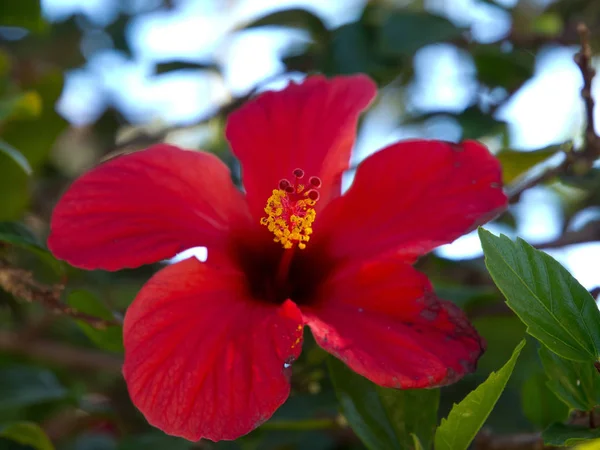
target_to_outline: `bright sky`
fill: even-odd
[[[92,121],[101,114],[107,98],[112,98],[126,111],[129,119],[143,123],[158,120],[173,123],[192,121],[207,114],[231,94],[238,95],[248,91],[258,82],[281,71],[280,53],[289,46],[307,41],[305,33],[282,30],[254,30],[229,36],[234,27],[271,10],[299,6],[315,11],[331,28],[356,19],[366,0],[202,0],[182,0],[177,11],[142,14],[129,26],[128,37],[135,56],[133,61],[111,51],[98,51],[85,68],[71,72],[58,109],[72,122],[79,125]],[[579,134],[583,123],[583,107],[578,95],[582,80],[572,60],[575,49],[558,48],[545,50],[538,58],[535,76],[497,115],[510,123],[511,144],[514,148],[534,149],[565,140]],[[466,54],[447,44],[423,48],[415,57],[416,80],[402,100],[423,110],[444,109],[460,111],[468,105],[475,88],[475,69]],[[459,138],[457,124],[442,121],[425,127],[398,127],[399,117],[390,102],[398,101],[398,92],[388,90],[368,116],[354,152],[360,160],[382,146],[399,139],[411,137]],[[475,0],[425,0],[428,7],[461,25],[470,26],[474,37],[481,42],[494,41],[510,28],[510,16],[500,8]],[[527,193],[514,211],[520,218],[517,234],[532,243],[547,241],[559,236],[561,224],[560,201],[556,195],[543,188],[536,188]],[[591,261],[600,257],[600,244],[585,244],[550,253],[563,263],[587,289],[600,285],[600,277]],[[42,0],[45,12],[51,20],[59,20],[78,10],[98,23],[108,23],[114,19],[107,6],[120,0]],[[197,71],[151,77],[154,62],[181,59],[204,61],[216,58],[221,66],[225,79]],[[482,255],[477,235],[471,234],[439,250],[441,255],[456,259]],[[96,35],[89,37],[83,48],[91,53],[105,37]],[[130,3],[136,8],[153,0],[137,0]],[[516,0],[497,0],[507,6],[515,5]],[[595,96],[600,99],[600,83],[595,83]],[[387,0],[400,4],[404,0]],[[600,108],[595,112],[600,121]]]

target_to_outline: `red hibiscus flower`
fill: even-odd
[[[226,135],[241,165],[245,193],[235,188],[226,165],[211,154],[162,145],[110,160],[77,179],[59,202],[52,217],[49,245],[55,255],[80,268],[115,270],[161,261],[191,247],[207,246],[209,259],[204,264],[193,258],[163,268],[142,289],[127,312],[124,325],[125,361],[123,371],[132,400],[151,424],[170,434],[191,439],[235,439],[265,422],[289,395],[290,365],[301,353],[303,327],[308,324],[318,344],[357,372],[381,386],[412,389],[446,385],[472,371],[485,345],[460,310],[449,302],[436,298],[426,277],[411,267],[416,258],[488,221],[506,206],[498,161],[476,141],[459,144],[420,140],[394,144],[370,156],[359,166],[352,187],[342,196],[341,176],[348,166],[359,114],[376,95],[376,86],[369,78],[359,75],[329,79],[317,75],[281,91],[263,93],[229,116]]]

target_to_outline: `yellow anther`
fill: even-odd
[[[313,231],[312,226],[316,216],[316,213],[313,207],[317,201],[310,199],[307,192],[303,196],[297,195],[304,191],[304,185],[297,185],[291,193],[287,192],[283,189],[272,190],[272,194],[268,199],[264,210],[267,216],[260,219],[260,223],[268,228],[274,235],[274,242],[279,242],[286,249],[291,249],[296,243],[299,249],[305,249],[308,242]]]

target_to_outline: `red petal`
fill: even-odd
[[[182,150],[168,145],[156,145],[150,149],[118,157],[99,166],[77,179],[61,199],[54,210],[48,244],[52,252],[59,258],[81,268],[115,270],[156,262],[171,257],[185,249],[198,246],[217,248],[226,245],[232,223],[240,220],[244,213],[249,217],[243,195],[232,184],[228,168],[216,156],[206,153]]]
[[[124,327],[125,362],[123,371],[132,400],[151,424],[169,434],[192,440],[207,438],[213,440],[234,439],[247,433],[268,419],[290,394],[288,364],[299,356],[302,339],[302,317],[295,304],[289,300],[281,306],[255,301],[247,297],[245,276],[235,268],[225,265],[219,267],[203,264],[192,258],[161,270],[145,285],[127,312]]]
[[[320,289],[315,306],[303,310],[306,323],[310,326],[317,342],[324,349],[340,359],[355,371],[381,386],[409,389],[438,386],[454,382],[465,374],[474,370],[477,361],[483,350],[484,343],[459,309],[449,302],[437,299],[433,294],[427,277],[400,261],[387,260],[349,266],[336,272]]]
[[[292,83],[282,91],[263,93],[230,115],[227,122],[226,135],[231,144],[234,154],[239,158],[242,168],[243,180],[251,210],[256,217],[261,217],[267,200],[282,178],[292,179],[292,172],[297,168],[303,169],[307,177],[316,176],[321,178],[323,185],[320,190],[321,198],[318,205],[324,205],[329,198],[340,195],[340,181],[342,172],[348,168],[351,151],[355,138],[358,116],[376,95],[376,85],[364,74],[328,79],[321,76],[310,77],[301,84]]]
[[[327,247],[331,255],[337,258],[352,257],[366,257],[388,252],[403,256],[406,261],[411,261],[438,246],[452,241],[491,219],[507,207],[507,199],[501,188],[501,168],[498,162],[482,144],[470,141],[458,144],[436,141],[411,141],[395,144],[367,158],[358,168],[354,182],[346,194],[331,204],[315,222],[315,233],[311,244],[316,247],[318,241]]]

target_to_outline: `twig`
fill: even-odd
[[[546,249],[561,248],[570,245],[600,241],[600,221],[593,221],[588,223],[583,227],[576,231],[567,231],[557,238],[553,240],[533,245],[535,248],[544,250]]]
[[[559,165],[548,169],[544,171],[537,176],[532,177],[521,184],[511,189],[506,189],[508,190],[507,194],[511,202],[518,201],[523,192],[537,185],[541,184],[567,172],[573,160],[572,155],[576,155],[573,151],[565,152],[565,158]]]
[[[64,285],[59,285],[47,286],[36,281],[31,273],[25,270],[11,267],[4,263],[0,262],[0,288],[16,297],[29,302],[36,302],[41,304],[48,308],[55,313],[67,315],[76,319],[84,321],[94,327],[100,329],[104,329],[110,326],[115,326],[120,324],[115,320],[106,320],[81,312],[76,309],[62,303],[61,298],[62,291],[64,290]]]
[[[540,450],[554,448],[545,446],[540,433],[526,433],[504,436],[492,435],[491,433],[483,431],[479,433],[475,441],[474,446],[475,450]]]
[[[574,59],[580,70],[583,78],[584,84],[581,90],[581,96],[585,103],[586,119],[585,147],[582,153],[586,156],[590,163],[600,156],[600,149],[598,137],[595,131],[594,109],[595,103],[592,94],[592,83],[596,73],[595,69],[591,66],[592,55],[592,51],[590,43],[590,33],[588,27],[581,22],[576,29],[580,37],[581,46],[581,50],[575,55]]]
[[[582,74],[584,84],[581,90],[581,96],[585,104],[586,118],[586,127],[584,145],[582,149],[577,151],[566,151],[564,161],[557,166],[548,169],[537,176],[531,178],[520,185],[509,191],[508,195],[511,202],[518,200],[523,192],[535,186],[567,173],[572,170],[575,174],[585,174],[590,170],[594,162],[600,155],[600,140],[595,131],[594,109],[595,103],[592,94],[592,83],[596,73],[595,69],[591,66],[592,54],[589,30],[585,24],[580,23],[577,28],[580,39],[581,50],[575,55],[574,59]]]
[[[37,360],[40,360],[77,369],[96,371],[102,371],[118,373],[120,372],[122,364],[121,358],[91,349],[75,347],[56,342],[45,340],[23,340],[19,334],[0,331],[0,350],[3,352],[24,355]]]

